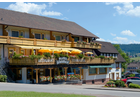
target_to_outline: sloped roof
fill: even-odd
[[[101,49],[99,49],[97,50],[101,53],[117,53],[118,55],[117,60],[114,61],[117,62],[127,62],[125,60],[119,53],[113,45],[109,42],[95,41],[93,41],[101,44],[102,44]]]
[[[109,42],[95,41],[96,42],[102,44],[101,49],[98,50],[99,52],[104,53],[118,53],[118,52],[114,46]]]
[[[0,8],[0,24],[16,26],[24,27],[29,28],[39,29],[43,30],[56,31],[61,32],[70,33],[74,35],[90,37],[93,37],[98,38],[98,37],[82,27],[74,22],[61,20],[52,18],[46,17],[30,14],[14,11],[3,9]],[[2,17],[2,21],[1,19]]]
[[[116,61],[115,59],[115,62],[126,62],[124,58],[123,58],[119,53]]]

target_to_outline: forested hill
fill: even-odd
[[[129,53],[132,54],[140,53],[140,44],[119,44],[122,50],[127,53],[127,52],[131,52]]]

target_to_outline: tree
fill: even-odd
[[[140,69],[136,71],[139,73],[140,75]]]
[[[124,62],[120,65],[122,65],[122,69],[123,67],[125,71],[123,72],[122,73],[122,74],[126,71],[128,63],[130,63],[130,59],[126,54],[123,50],[122,52],[122,49],[121,49],[119,44],[114,44],[113,46],[115,47],[120,54],[125,60],[127,62]]]

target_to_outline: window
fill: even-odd
[[[107,54],[107,57],[109,57],[109,54]]]
[[[37,39],[41,39],[41,35],[36,33],[35,34],[35,38]]]
[[[27,79],[32,79],[32,69],[27,69]]]
[[[33,78],[36,79],[36,70],[33,70]]]
[[[25,55],[25,50],[23,48],[21,51],[21,54]]]
[[[17,31],[12,31],[12,37],[19,37],[19,32]]]
[[[76,42],[79,41],[79,37],[74,37],[74,41]]]
[[[116,63],[116,67],[119,67],[119,63]]]
[[[42,39],[44,39],[44,34],[42,34]]]
[[[99,68],[99,74],[106,74],[107,72],[107,68]]]
[[[97,74],[97,68],[93,68],[89,67],[89,75],[92,75]]]
[[[59,41],[61,40],[60,36],[56,36],[56,40]]]
[[[22,32],[21,31],[20,36],[23,36],[24,38],[24,33]]]
[[[22,69],[16,69],[17,71],[17,80],[22,80]]]

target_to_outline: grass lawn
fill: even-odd
[[[94,97],[92,96],[84,95],[70,94],[55,93],[51,93],[41,92],[27,92],[13,91],[0,91],[0,97]]]
[[[137,61],[140,60],[140,57],[136,57],[134,58],[130,58],[131,62],[133,60]]]

